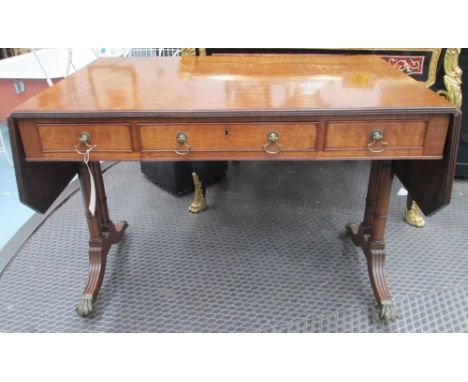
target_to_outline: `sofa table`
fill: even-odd
[[[372,164],[363,222],[347,226],[347,231],[355,245],[361,247],[367,259],[370,280],[379,308],[379,317],[385,321],[395,320],[396,315],[385,271],[384,232],[391,194],[392,179],[395,173],[411,193],[425,214],[433,213],[450,202],[459,130],[459,113],[453,105],[376,56],[344,55],[222,55],[216,56],[153,58],[118,58],[100,59],[18,106],[10,115],[9,122],[19,192],[22,202],[41,212],[45,211],[75,175],[79,174],[90,236],[88,280],[76,312],[83,316],[91,314],[104,277],[107,253],[112,244],[119,242],[127,226],[127,222],[113,223],[110,219],[99,161],[209,161],[296,160],[307,161],[330,160],[371,160]]]

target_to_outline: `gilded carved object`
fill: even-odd
[[[443,95],[459,109],[461,109],[462,103],[462,93],[461,89],[462,79],[462,71],[459,65],[459,56],[462,48],[447,48],[444,61],[444,83],[446,90],[439,90],[437,93]]]
[[[198,213],[202,211],[206,208],[206,196],[203,189],[201,181],[200,181],[198,176],[194,171],[192,174],[194,185],[195,190],[194,191],[194,199],[193,201],[189,207],[189,211],[193,213]]]
[[[182,54],[182,56],[195,56],[196,54],[196,48],[181,48]]]
[[[406,211],[405,216],[405,221],[409,224],[415,227],[420,228],[424,227],[425,223],[425,221],[422,215],[422,213],[418,205],[413,201],[412,205],[410,209]]]
[[[429,67],[428,78],[425,83],[427,87],[431,87],[436,81],[437,73],[437,65],[439,61],[440,56],[442,52],[442,48],[432,48],[432,57],[430,61]]]
[[[206,54],[206,48],[181,48],[182,52],[182,56],[196,56],[197,54],[201,56],[205,56]]]

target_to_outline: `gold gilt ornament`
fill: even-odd
[[[461,89],[462,79],[462,71],[459,65],[459,56],[462,48],[447,48],[444,61],[444,71],[445,73],[443,79],[446,90],[439,90],[437,93],[443,95],[459,109],[461,109],[462,103],[462,93]]]
[[[418,205],[413,201],[412,205],[410,209],[406,211],[405,216],[405,221],[409,224],[415,227],[420,228],[424,227],[425,223],[425,221],[422,215],[422,213]]]
[[[203,189],[201,181],[200,181],[198,176],[194,171],[192,174],[195,189],[194,190],[194,197],[193,201],[189,207],[189,211],[193,213],[198,213],[202,211],[206,208],[206,196]]]
[[[196,54],[196,48],[183,48],[181,49],[182,53],[182,56],[195,56]]]
[[[461,109],[462,103],[462,93],[461,89],[462,79],[462,71],[459,65],[459,56],[462,48],[447,48],[446,51],[444,61],[444,75],[443,79],[446,90],[439,90],[437,93],[445,97],[459,109]],[[413,201],[412,207],[405,212],[405,221],[409,224],[415,227],[420,228],[424,227],[425,223],[422,213],[418,205]]]

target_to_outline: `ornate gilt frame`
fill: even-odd
[[[446,90],[440,90],[436,93],[443,95],[451,102],[460,110],[462,106],[462,92],[461,88],[462,80],[462,71],[459,65],[459,56],[461,52],[461,48],[447,48],[444,61],[444,83]]]

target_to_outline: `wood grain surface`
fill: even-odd
[[[100,59],[18,106],[12,113],[14,117],[67,115],[71,116],[94,115],[122,116],[149,115],[169,115],[173,112],[184,112],[193,115],[222,114],[249,115],[253,112],[271,114],[296,113],[300,111],[308,113],[346,111],[382,111],[397,110],[455,111],[455,107],[429,90],[421,83],[398,71],[377,56],[343,55],[234,55],[230,56],[197,56],[153,58],[108,58]]]

